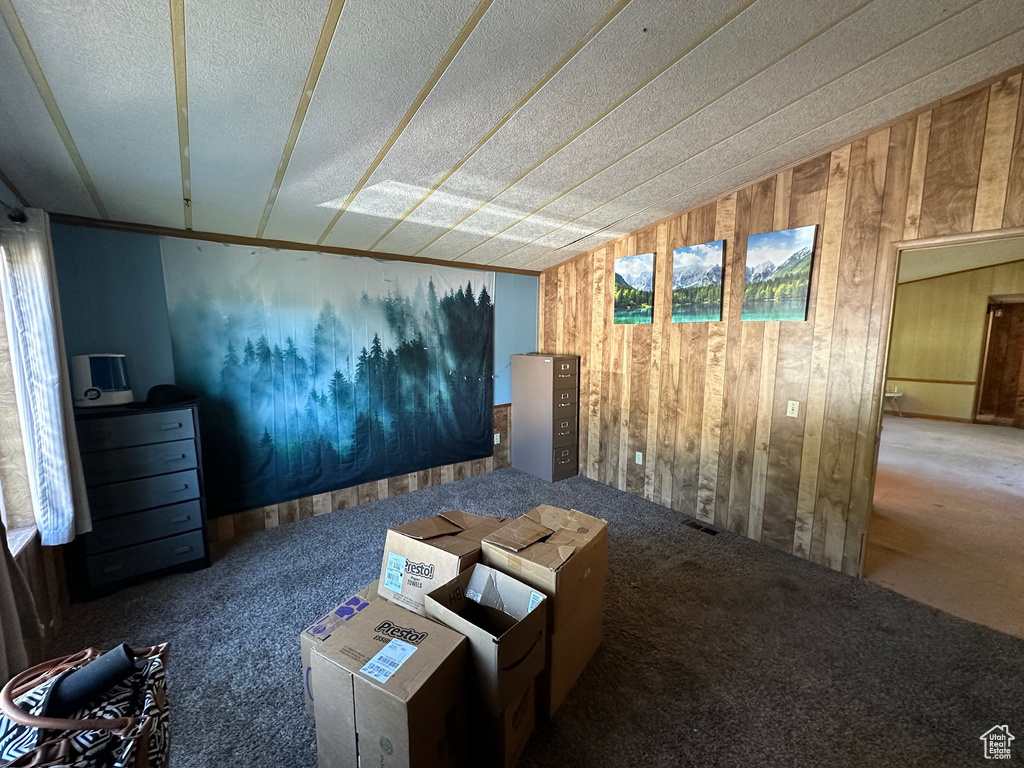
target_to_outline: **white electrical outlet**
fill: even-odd
[[[789,400],[786,413],[787,417],[791,417],[796,418],[799,414],[799,402],[794,400]]]
[[[635,463],[638,465],[642,465],[643,461],[643,456],[642,452],[637,451],[635,454]]]
[[[495,433],[493,437],[493,441],[495,445],[496,445],[500,444],[501,438],[501,437],[500,433]]]

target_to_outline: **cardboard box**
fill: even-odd
[[[319,768],[348,768],[359,765],[380,768],[463,768],[469,756],[466,703],[468,641],[456,632],[385,601],[375,601],[335,631],[328,640],[312,648],[311,661]]]
[[[542,504],[484,538],[481,559],[484,564],[509,574],[544,593],[549,598],[548,617],[548,665],[538,680],[538,712],[544,719],[555,712],[601,642],[604,581],[608,571],[607,526],[605,521],[575,510],[566,510]]]
[[[479,560],[482,538],[508,522],[503,519],[479,516],[459,511],[449,511],[433,517],[415,521],[388,530],[379,580],[379,595],[413,612],[424,615],[424,598],[427,593],[446,583]]]
[[[348,621],[374,601],[382,599],[378,593],[378,585],[376,580],[323,616],[300,634],[300,649],[302,665],[305,706],[306,712],[312,716],[314,711],[310,674],[310,654],[314,646],[325,641],[340,626]]]
[[[426,596],[425,608],[428,616],[459,632],[468,639],[479,695],[491,714],[500,714],[530,683],[545,666],[546,599],[543,594],[508,575],[478,563]]]
[[[536,721],[536,683],[532,680],[499,716],[490,715],[482,705],[472,709],[470,721],[470,742],[473,746],[473,768],[513,768],[522,754],[534,729]]]

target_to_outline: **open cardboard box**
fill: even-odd
[[[304,697],[306,713],[314,715],[314,702],[312,694],[310,662],[311,651],[313,647],[327,640],[338,627],[350,620],[372,602],[382,599],[379,594],[377,581],[375,580],[361,590],[326,614],[300,633],[300,649],[303,674]]]
[[[548,615],[548,664],[538,680],[538,710],[542,718],[550,717],[558,708],[600,644],[602,635],[603,589],[608,569],[607,526],[605,521],[576,510],[567,510],[542,504],[483,538],[481,559],[484,564],[511,575],[543,593],[549,598]]]
[[[431,620],[381,600],[372,603],[312,650],[311,663],[319,768],[348,768],[359,765],[386,768],[461,768],[470,761],[467,722],[467,642],[465,637]]]
[[[428,518],[414,521],[388,530],[382,562],[378,589],[381,596],[415,613],[424,614],[424,598],[427,593],[447,582],[479,560],[482,538],[504,525],[505,520],[453,510]]]
[[[478,563],[426,596],[425,608],[428,616],[464,635],[469,641],[480,697],[491,714],[499,715],[534,679],[545,665],[546,608],[547,600],[542,593],[501,572]]]

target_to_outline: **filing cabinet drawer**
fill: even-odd
[[[553,387],[556,389],[576,389],[578,386],[578,359],[574,357],[568,358],[555,357],[553,360]]]
[[[196,469],[187,471],[108,485],[92,487],[87,490],[93,519],[101,519],[149,508],[196,499],[201,497]]]
[[[565,418],[570,414],[575,415],[578,398],[576,389],[556,390],[552,392],[553,414],[555,419]]]
[[[87,555],[92,555],[156,539],[160,539],[198,529],[202,527],[202,518],[200,502],[196,499],[189,502],[132,513],[120,517],[96,520],[92,532],[83,536],[83,541]]]
[[[556,448],[578,443],[577,434],[577,416],[575,412],[560,419],[555,419],[553,423],[552,436],[552,446]]]
[[[105,418],[91,418],[79,420],[77,426],[80,452],[84,454],[105,450],[185,439],[195,437],[192,410],[185,409],[174,411],[143,413]]]
[[[91,586],[100,586],[204,558],[205,552],[202,531],[198,530],[192,532],[88,557],[86,561]]]
[[[83,468],[89,485],[100,485],[195,468],[197,464],[194,439],[119,449],[82,455]]]
[[[573,445],[557,448],[553,452],[552,477],[552,481],[560,480],[578,474],[578,446],[574,444]]]

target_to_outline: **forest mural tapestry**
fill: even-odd
[[[491,455],[493,390],[493,273],[336,255],[195,242],[176,238],[160,238],[177,384],[199,398],[207,495],[211,516],[258,507],[408,472]]]

